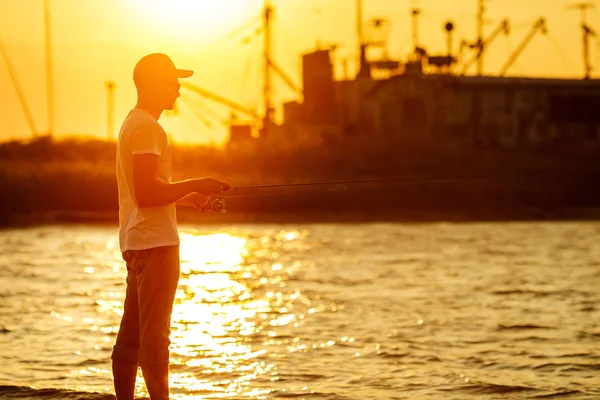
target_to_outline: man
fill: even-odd
[[[163,111],[172,109],[179,94],[180,85],[178,79],[190,77],[194,71],[177,69],[168,56],[154,53],[143,57],[134,68],[134,81],[138,95],[137,105],[127,116],[120,131],[117,147],[117,174],[119,203],[120,247],[127,266],[127,285],[123,316],[111,358],[116,396],[118,400],[133,399],[138,364],[141,368],[151,400],[169,399],[168,377],[170,322],[173,304],[179,277],[179,240],[176,218],[176,204],[201,208],[209,196],[231,188],[227,183],[210,178],[194,179],[171,183],[171,165],[170,148],[167,136],[158,120]]]

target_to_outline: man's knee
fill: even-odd
[[[139,355],[138,364],[142,367],[148,366],[149,367],[156,366],[169,365],[169,360],[170,354],[167,345],[167,348],[158,349],[154,348],[150,349],[141,349]]]
[[[113,347],[113,351],[111,355],[111,359],[127,363],[133,363],[137,364],[139,357],[139,350],[122,346],[117,344]]]

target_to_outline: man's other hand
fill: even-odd
[[[215,195],[219,194],[223,191],[228,191],[233,187],[225,182],[220,181],[212,178],[203,178],[196,181],[198,182],[197,189],[197,193],[203,195]]]

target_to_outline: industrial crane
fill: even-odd
[[[263,19],[263,27],[264,43],[263,55],[264,79],[263,97],[264,103],[264,115],[261,117],[258,112],[226,98],[213,93],[196,85],[186,82],[182,82],[182,86],[201,96],[228,107],[251,118],[254,122],[258,122],[262,120],[262,134],[268,134],[269,127],[273,122],[272,111],[273,113],[272,98],[272,81],[271,72],[275,72],[295,93],[302,97],[303,92],[273,59],[272,54],[272,45],[271,41],[272,33],[272,15],[274,10],[271,4],[270,0],[265,0]]]
[[[533,38],[538,31],[546,35],[547,31],[546,20],[543,18],[541,18],[536,21],[527,35],[511,55],[507,61],[502,67],[498,76],[501,77],[505,76],[508,70],[514,63],[523,51]]]

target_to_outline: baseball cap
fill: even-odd
[[[147,80],[151,81],[160,78],[186,78],[193,75],[193,71],[187,70],[177,69],[171,59],[166,54],[158,53],[153,53],[145,56],[139,60],[134,69],[134,79],[135,83]]]

